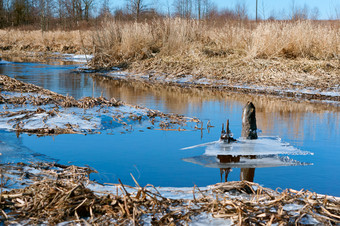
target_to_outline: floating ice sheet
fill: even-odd
[[[303,151],[299,149],[294,147],[288,143],[282,141],[281,138],[277,137],[266,136],[262,136],[257,139],[253,140],[249,140],[241,138],[239,138],[237,142],[227,143],[220,140],[188,147],[181,149],[183,150],[196,148],[201,147],[206,147],[205,151],[205,155],[211,156],[224,155],[276,155],[280,154],[291,155],[313,155],[313,153],[307,151]]]

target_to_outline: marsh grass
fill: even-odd
[[[209,57],[225,57],[228,55],[236,55],[237,57],[260,58],[272,58],[276,57],[291,58],[326,59],[338,57],[340,49],[340,26],[324,22],[302,21],[290,22],[284,21],[262,22],[257,25],[255,24],[250,25],[245,23],[230,23],[226,22],[224,25],[214,26],[214,24],[192,20],[174,19],[155,20],[149,23],[139,23],[107,22],[98,30],[94,36],[94,43],[97,47],[98,53],[104,53],[110,56],[112,61],[116,62],[141,60],[155,57],[184,56],[193,59],[199,59]]]
[[[261,58],[273,58],[277,57],[290,58],[329,59],[339,57],[340,49],[340,25],[330,21],[275,21],[264,21],[257,24],[249,22],[233,21],[228,21],[223,24],[216,24],[212,22],[174,18],[160,19],[141,23],[117,21],[107,21],[93,30],[81,31],[62,31],[58,30],[50,32],[14,30],[0,30],[0,50],[13,49],[35,51],[79,52],[83,51],[94,52],[99,55],[104,54],[114,63],[125,61],[131,62],[141,60],[158,57],[188,57],[192,60],[210,57],[224,57],[232,55],[236,57]]]
[[[340,24],[335,21],[264,21],[257,23],[249,21],[229,21],[216,23],[209,21],[188,20],[177,18],[167,18],[144,22],[106,21],[97,27],[86,31],[52,31],[48,32],[34,31],[0,30],[0,52],[27,51],[42,51],[70,53],[94,54],[94,58],[89,62],[89,66],[95,69],[109,68],[117,66],[133,73],[163,74],[175,76],[192,75],[198,79],[202,77],[227,80],[233,85],[242,85],[281,86],[292,88],[292,84],[298,84],[302,87],[313,87],[323,90],[331,90],[338,86],[340,65]]]
[[[42,32],[38,30],[29,31],[15,30],[0,30],[0,50],[25,51],[32,51],[36,52],[43,51],[59,52],[68,53],[79,53],[84,52],[84,48],[88,49],[87,51],[92,51],[92,40],[91,31],[56,31]]]
[[[299,87],[312,87],[323,90],[331,90],[336,87],[340,78],[339,72],[340,42],[340,25],[330,21],[266,21],[258,23],[235,21],[218,24],[193,20],[175,19],[156,20],[148,23],[136,23],[108,22],[103,24],[93,37],[93,42],[96,48],[95,56],[90,65],[94,68],[117,66],[123,66],[129,71],[135,73],[144,73],[163,74],[174,76],[192,75],[197,79],[201,78],[222,79],[233,85],[281,86],[287,88],[297,88],[292,84],[299,84]]]

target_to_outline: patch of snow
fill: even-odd
[[[234,225],[234,223],[231,219],[215,218],[213,217],[211,213],[205,213],[205,212],[191,218],[192,221],[188,223],[188,225],[195,226],[204,226],[208,225],[213,226],[225,225],[226,226],[230,225]]]
[[[86,55],[82,54],[84,55],[68,54],[64,54],[65,59],[71,61],[76,62],[85,63],[92,59],[93,57],[93,55]]]
[[[305,225],[321,225],[320,222],[308,214],[304,216],[304,218],[303,216],[299,222],[300,224]]]
[[[287,204],[283,206],[283,210],[288,211],[295,211],[303,208],[303,205],[302,205],[291,203],[292,204]]]

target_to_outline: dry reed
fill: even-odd
[[[130,72],[137,73],[178,76],[193,75],[196,80],[202,78],[217,79],[226,81],[230,87],[255,85],[265,87],[280,87],[292,89],[302,89],[309,86],[322,91],[337,91],[340,78],[340,24],[329,21],[264,21],[257,24],[231,21],[216,25],[208,22],[175,18],[171,18],[138,23],[117,21],[107,21],[95,30],[82,32],[78,31],[58,31],[52,32],[4,30],[0,30],[0,50],[3,55],[10,55],[15,51],[52,51],[86,53],[93,53],[94,57],[89,64],[92,68],[99,69],[117,66],[126,69]]]
[[[22,133],[31,133],[39,135],[50,135],[71,133],[80,133],[76,124],[67,123],[64,128],[57,127],[53,128],[42,126],[44,127],[39,126],[35,128],[23,128],[25,121],[35,117],[39,114],[45,113],[47,115],[40,119],[43,125],[48,118],[58,117],[64,108],[68,108],[73,107],[83,109],[98,107],[103,110],[103,114],[108,114],[113,118],[111,119],[127,127],[127,123],[122,120],[121,115],[112,113],[112,107],[127,106],[137,109],[143,109],[145,112],[145,117],[129,112],[129,120],[138,121],[145,120],[149,120],[153,125],[158,127],[163,130],[184,130],[182,127],[186,126],[186,123],[191,122],[196,123],[200,121],[196,118],[192,118],[177,114],[168,114],[155,110],[150,109],[143,107],[126,104],[113,98],[109,100],[103,97],[84,97],[78,100],[70,96],[64,96],[38,86],[31,84],[22,82],[4,75],[0,75],[0,89],[4,91],[31,94],[38,94],[36,95],[20,95],[22,96],[5,95],[0,92],[0,105],[3,105],[4,111],[0,112],[0,118],[8,118],[7,123],[13,123],[12,129],[16,131],[18,136]],[[14,110],[18,107],[27,105],[34,106],[34,108],[29,110]],[[14,107],[10,110],[6,110],[8,105]],[[92,130],[85,130],[82,132],[92,133]],[[174,129],[176,125],[180,127],[175,129]],[[100,115],[100,110],[96,113]]]
[[[320,59],[326,59],[338,57],[340,50],[340,26],[331,26],[332,24],[323,23],[323,24],[311,21],[281,22],[277,21],[271,22],[262,22],[255,26],[247,26],[240,23],[227,23],[223,26],[216,27],[206,23],[195,20],[185,20],[177,18],[173,19],[157,20],[151,23],[133,23],[111,22],[104,24],[102,28],[98,30],[94,38],[94,43],[97,47],[98,53],[105,53],[115,62],[119,62],[123,60],[139,60],[159,56],[160,58],[170,56],[189,56],[192,58],[197,58],[218,56],[221,57],[234,54],[254,58],[266,58],[277,57],[294,58],[298,57]]]
[[[141,187],[132,175],[137,186],[133,187],[125,185],[119,180],[119,184],[114,185],[118,192],[96,192],[87,187],[92,183],[87,176],[94,170],[84,167],[56,165],[49,163],[37,165],[31,165],[21,164],[21,167],[28,167],[40,170],[39,176],[30,174],[31,182],[26,182],[30,186],[20,189],[13,189],[0,194],[0,220],[6,224],[46,224],[44,223],[55,224],[63,222],[97,225],[108,224],[130,224],[139,225],[143,224],[160,225],[185,225],[196,218],[195,216],[205,213],[217,218],[231,219],[234,224],[245,225],[251,224],[266,225],[277,224],[281,225],[290,224],[298,225],[309,220],[309,222],[317,222],[324,225],[340,224],[340,198],[322,195],[303,190],[299,191],[288,189],[282,192],[278,192],[247,181],[221,183],[211,186],[204,190],[194,187],[192,193],[192,198],[181,199],[177,198],[168,198],[163,195],[152,185]],[[21,177],[28,176],[18,166],[14,166],[22,173]],[[14,173],[13,169],[7,172]]]
[[[47,52],[77,53],[88,53],[92,52],[92,44],[91,31],[54,31],[42,32],[38,30],[31,31],[27,31],[17,30],[12,29],[10,30],[0,30],[0,50],[22,51]]]

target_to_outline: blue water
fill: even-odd
[[[119,81],[104,80],[93,74],[73,73],[78,65],[53,65],[34,63],[12,63],[10,64],[0,64],[0,74],[5,74],[23,81],[32,83],[62,94],[67,94],[79,98],[86,96],[96,96],[114,97],[130,104],[140,105],[166,112],[177,113],[210,121],[215,126],[208,131],[183,131],[185,132],[152,130],[143,129],[124,134],[117,133],[110,135],[106,133],[89,135],[64,135],[41,137],[25,135],[15,138],[15,134],[1,131],[0,139],[11,139],[12,143],[19,142],[20,152],[35,153],[34,157],[65,164],[88,165],[96,169],[99,173],[91,176],[100,183],[117,183],[119,177],[124,183],[134,185],[130,175],[131,172],[141,185],[151,184],[158,186],[170,186],[177,187],[198,185],[203,186],[220,182],[220,171],[216,168],[208,168],[183,161],[180,159],[204,154],[204,147],[190,150],[180,150],[181,148],[207,142],[213,141],[219,138],[222,123],[229,119],[232,132],[237,139],[241,133],[241,120],[242,108],[248,100],[252,101],[256,107],[258,129],[263,130],[261,135],[270,136],[276,136],[302,150],[313,152],[313,156],[290,156],[298,161],[314,163],[310,166],[302,166],[263,168],[256,169],[254,181],[268,187],[275,188],[291,188],[299,190],[303,188],[320,193],[340,196],[340,127],[340,107],[329,106],[325,104],[284,100],[270,97],[245,95],[223,92],[150,87],[144,85]],[[234,169],[229,175],[228,181],[239,180],[240,176],[240,169]]]

